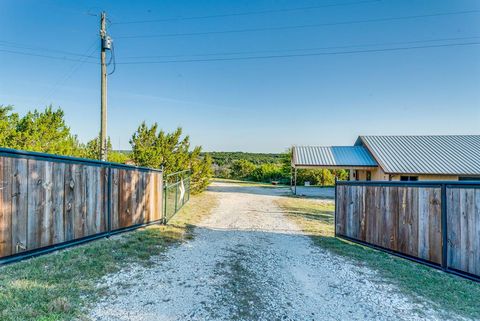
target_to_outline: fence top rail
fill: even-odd
[[[156,172],[160,173],[164,172],[160,169],[157,169],[145,167],[123,164],[84,158],[51,154],[38,152],[26,151],[7,148],[0,148],[0,156],[6,157],[25,158],[55,162],[76,163],[92,165],[96,166],[117,168],[126,169],[145,171]]]
[[[431,187],[454,186],[475,188],[480,188],[480,181],[336,181],[337,185],[358,186],[394,186],[417,187]]]
[[[174,173],[169,174],[165,177],[168,177],[166,178],[171,177],[176,175],[180,175],[184,173],[189,173],[190,171],[190,169],[186,169],[188,170],[179,171]]]
[[[170,184],[167,182],[165,182],[164,188],[167,189],[174,186],[181,184],[182,179]],[[186,177],[183,181],[186,183],[190,181],[190,177]]]

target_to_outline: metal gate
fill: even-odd
[[[168,222],[190,199],[190,187],[191,183],[190,174],[190,170],[183,170],[185,171],[176,172],[165,176],[164,181],[164,223]]]

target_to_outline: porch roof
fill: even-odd
[[[377,167],[378,165],[367,149],[363,146],[294,146],[292,151],[293,155],[292,160],[292,166],[299,168],[366,168]]]

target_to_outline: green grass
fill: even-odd
[[[133,263],[149,266],[151,256],[160,254],[172,246],[191,236],[191,226],[210,213],[211,208],[216,204],[216,200],[212,193],[206,193],[193,197],[170,222],[167,226],[152,226],[110,238],[96,241],[80,246],[9,265],[0,268],[0,320],[85,320],[84,312],[87,307],[105,293],[106,289],[97,286],[98,281],[107,274],[118,272],[121,268]]]
[[[473,319],[480,319],[480,284],[404,259],[379,251],[334,237],[334,204],[308,199],[289,197],[278,199],[278,205],[287,213],[288,217],[297,223],[305,232],[311,236],[315,244],[334,253],[355,261],[356,264],[362,265],[377,271],[382,279],[378,281],[394,284],[400,291],[409,296],[415,301],[428,301],[435,309],[444,313],[447,318],[457,316]]]

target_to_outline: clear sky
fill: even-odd
[[[93,138],[99,132],[100,94],[99,46],[98,34],[100,10],[105,10],[111,22],[107,30],[115,42],[116,69],[108,80],[108,131],[115,148],[128,149],[130,136],[143,120],[169,130],[181,125],[195,143],[206,150],[280,152],[293,144],[351,145],[359,134],[479,134],[480,127],[480,0],[385,0],[381,1],[331,0],[180,1],[176,0],[150,1],[43,1],[0,0],[0,104],[11,104],[21,113],[50,104],[64,108],[69,125],[82,141]]]

